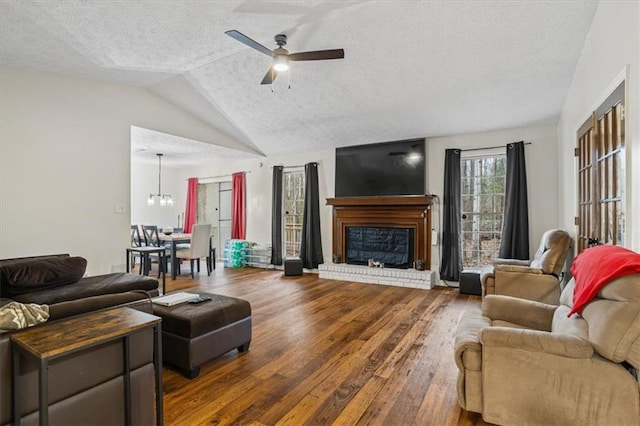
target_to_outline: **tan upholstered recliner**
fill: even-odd
[[[455,339],[455,360],[459,370],[457,389],[459,405],[466,410],[481,413],[485,421],[500,424],[640,425],[640,397],[638,383],[630,368],[640,369],[640,273],[613,280],[602,288],[594,299],[583,308],[582,315],[567,316],[571,308],[575,283],[572,279],[562,293],[559,307],[507,296],[486,296],[481,307],[465,312],[459,323]]]
[[[559,300],[560,292],[560,275],[571,244],[571,238],[567,232],[558,229],[554,229],[545,232],[542,237],[540,245],[533,260],[497,259],[492,266],[483,269],[481,273],[482,295],[497,294],[510,296],[557,305]]]

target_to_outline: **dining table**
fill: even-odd
[[[177,258],[175,258],[174,254],[178,248],[178,244],[189,244],[191,241],[191,233],[170,233],[172,234],[159,233],[158,236],[160,242],[171,243],[171,251],[170,255],[171,267],[171,276],[172,280],[175,280],[177,275]],[[212,237],[209,238],[209,255],[206,261],[208,270],[211,271],[215,268],[215,261],[216,251],[213,245]]]

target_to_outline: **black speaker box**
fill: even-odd
[[[284,268],[285,276],[299,276],[303,275],[303,261],[299,258],[289,258],[284,260]]]
[[[459,284],[459,289],[460,293],[465,294],[481,295],[480,270],[464,270],[460,273]]]

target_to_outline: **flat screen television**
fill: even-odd
[[[354,146],[336,148],[335,191],[335,197],[402,195],[425,195],[425,138]]]

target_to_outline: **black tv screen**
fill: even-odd
[[[423,195],[425,191],[425,138],[409,140],[336,148],[335,197],[394,195]]]

